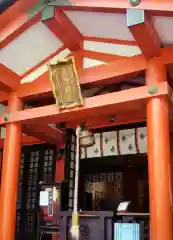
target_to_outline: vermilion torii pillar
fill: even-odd
[[[148,100],[147,107],[147,121],[148,149],[148,166],[149,174],[150,208],[150,240],[173,240],[173,229],[172,206],[172,199],[171,176],[171,160],[170,147],[169,124],[169,120],[168,111],[169,113],[168,99],[165,97],[153,97]],[[158,83],[162,81],[166,81],[166,68],[156,60],[150,60],[148,65],[148,69],[146,73],[146,78],[148,86],[151,87],[154,83],[156,87]]]
[[[2,175],[1,187],[0,200],[0,240],[15,240],[16,215],[16,206],[18,190],[18,183],[20,163],[21,143],[22,128],[20,123],[10,123],[9,124],[7,120],[6,129],[6,137],[4,143],[4,152],[3,156]],[[23,102],[14,95],[16,94],[12,94],[9,96],[8,107],[8,111],[11,113],[17,110],[23,110]]]

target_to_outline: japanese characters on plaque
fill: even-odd
[[[81,149],[81,159],[92,158],[100,157],[105,156],[125,155],[129,154],[146,153],[147,151],[147,136],[146,127],[142,127],[140,128],[126,129],[122,130],[105,132],[101,133],[96,133],[95,136],[95,145],[86,149]]]

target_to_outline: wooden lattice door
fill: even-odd
[[[39,207],[39,182],[43,181],[47,183],[54,182],[55,177],[56,151],[56,147],[49,145],[43,144],[41,145],[30,146],[22,148],[21,159],[20,169],[19,186],[19,192],[17,205],[16,238],[18,240],[23,239],[28,240],[32,238],[32,240],[37,240],[38,215]]]

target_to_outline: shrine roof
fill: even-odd
[[[66,1],[58,6],[54,7],[54,11],[57,11],[57,17],[56,21],[58,22],[57,29],[55,29],[55,23],[52,25],[46,23],[51,19],[50,12],[45,12],[46,16],[42,14],[40,10],[31,7],[36,1],[32,0],[28,6],[22,5],[24,9],[22,13],[16,13],[17,9],[14,13],[15,18],[2,27],[8,11],[8,17],[10,20],[10,13],[17,6],[16,3],[0,16],[0,44],[1,48],[0,53],[0,64],[19,76],[21,83],[32,82],[47,71],[47,63],[54,63],[58,60],[73,54],[74,43],[76,35],[82,38],[83,67],[87,68],[107,63],[101,55],[98,57],[97,53],[108,54],[104,57],[114,56],[114,59],[120,59],[129,58],[141,54],[141,50],[128,27],[127,24],[126,8],[130,7],[129,2],[124,0],[120,1],[82,1],[78,0]],[[148,6],[142,2],[139,9],[143,8],[150,12],[151,21],[159,36],[162,46],[173,45],[173,32],[169,30],[173,23],[173,13],[170,9],[171,1],[160,1],[161,5],[151,4],[147,0]],[[16,1],[22,4],[23,0]],[[157,11],[154,10],[157,5]],[[67,39],[64,39],[65,34]],[[59,1],[52,1],[57,3]]]
[[[118,90],[117,94],[111,95],[115,99],[120,99],[116,113],[122,116],[122,110],[125,115],[118,121],[123,122],[127,112],[136,112],[144,108],[147,89],[144,85],[144,70],[146,70],[147,56],[153,52],[152,58],[156,56],[158,50],[165,65],[173,63],[173,47],[167,47],[173,45],[173,33],[170,28],[173,24],[173,4],[172,0],[144,0],[138,5],[132,8],[128,0],[72,0],[68,1],[28,0],[18,0],[2,14],[0,16],[0,104],[8,100],[9,92],[16,91],[17,96],[25,100],[37,100],[41,96],[52,96],[52,89],[49,81],[47,63],[55,63],[59,60],[68,56],[77,54],[80,63],[85,70],[80,79],[80,84],[87,86],[89,90],[84,97],[89,99],[92,104],[87,105],[88,109],[100,105],[100,99],[95,100],[91,99],[94,95],[99,95],[98,88],[104,89],[105,81],[107,85],[114,83],[111,80],[116,78],[116,83],[120,83],[119,77],[127,76],[123,83],[130,77],[133,78],[133,84],[141,88],[140,92],[136,89],[132,89],[126,93]],[[130,29],[127,24],[127,15],[128,9],[133,9],[135,14],[139,12],[141,14],[145,13],[149,16],[149,20],[141,22],[140,29],[136,29],[134,24],[134,29]],[[38,110],[36,109],[30,117],[28,112],[25,112],[24,122],[36,115]],[[160,85],[161,90],[160,94],[167,95],[167,82],[164,86]],[[113,108],[109,102],[106,95],[102,99],[106,110],[108,104]],[[24,116],[14,117],[16,122]],[[156,30],[153,36],[151,28]],[[122,109],[122,103],[127,107]],[[3,117],[0,124],[4,124]],[[143,75],[134,75],[142,72]],[[127,104],[124,104],[124,99],[126,99]],[[53,107],[50,112],[55,112]],[[141,114],[139,117],[141,122]]]

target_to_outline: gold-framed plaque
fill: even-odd
[[[48,65],[49,75],[52,87],[54,98],[55,98],[57,107],[60,109],[70,108],[84,105],[83,96],[82,98],[81,90],[75,65],[75,62],[73,57],[71,57],[57,62],[56,64],[52,64]]]

